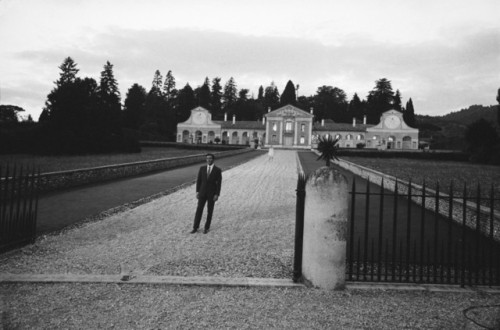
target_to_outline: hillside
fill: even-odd
[[[468,108],[442,116],[426,116],[416,115],[421,140],[431,142],[431,149],[440,149],[463,150],[464,144],[464,136],[467,126],[480,119],[484,118],[500,131],[500,127],[497,122],[497,110],[498,106],[491,106],[473,105]]]
[[[485,119],[498,127],[497,120],[497,113],[498,105],[492,106],[473,105],[466,109],[461,110],[456,112],[452,112],[444,116],[440,116],[441,119],[448,121],[453,121],[462,124],[469,125],[474,122],[482,118]]]

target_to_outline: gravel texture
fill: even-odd
[[[499,297],[475,293],[450,293],[381,291],[377,290],[325,291],[315,289],[200,287],[98,284],[12,284],[0,286],[0,294],[4,299],[2,318],[4,329],[268,329],[272,328],[285,329],[483,329],[465,317],[463,311],[471,306],[486,306],[500,304]],[[498,329],[500,322],[498,318],[500,307],[481,307],[468,316],[491,329]]]
[[[224,172],[221,196],[216,204],[210,234],[188,234],[192,227],[196,204],[194,184],[185,188],[135,208],[57,235],[44,237],[33,245],[7,255],[0,262],[0,272],[8,273],[57,274],[133,274],[195,276],[291,278],[294,240],[296,165],[295,152],[282,151],[276,153],[274,161],[268,161],[265,155],[252,160],[236,168]]]
[[[0,287],[0,329],[304,329],[481,329],[473,320],[490,328],[499,328],[500,295],[472,292],[463,293],[367,290],[324,291],[310,288],[211,287],[127,284],[86,284],[78,283],[38,284],[34,283],[12,284],[2,283]],[[294,152],[277,150],[272,163],[264,155],[223,173],[222,197],[216,204],[212,228],[209,234],[190,234],[196,202],[193,185],[134,208],[59,234],[39,239],[35,245],[4,255],[0,261],[0,273],[57,274],[126,274],[243,277],[291,278],[294,238],[296,167]]]

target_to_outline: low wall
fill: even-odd
[[[65,171],[46,173],[42,173],[36,183],[41,193],[84,185],[87,184],[100,182],[127,177],[161,170],[165,170],[187,165],[204,162],[206,158],[206,153],[183,157],[167,158],[150,161],[146,161],[105,166]],[[217,159],[252,151],[252,149],[247,148],[234,150],[217,152],[213,152]]]
[[[436,203],[436,197],[425,198],[425,208],[435,213],[437,203],[437,210],[443,217],[450,217],[459,224],[463,224],[464,220],[464,209],[465,211],[465,225],[473,229],[476,229],[478,218],[478,204],[467,200],[465,208],[462,198],[454,198],[451,202],[447,194],[439,192],[440,202]],[[378,185],[384,185],[384,189],[395,192],[396,182],[397,181],[398,194],[401,196],[407,195],[410,188],[410,183],[380,172],[355,164],[345,160],[340,159],[333,162],[337,165],[353,173]],[[479,206],[479,228],[482,233],[489,236],[490,232],[490,222],[491,214],[493,214],[493,235],[495,240],[500,241],[500,212],[496,211],[484,206]],[[417,184],[411,183],[411,191],[412,199],[417,205],[422,205],[422,197],[423,187]],[[426,196],[436,196],[436,191],[425,187]]]

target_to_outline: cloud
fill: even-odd
[[[312,95],[320,85],[331,85],[344,89],[350,98],[355,91],[363,99],[374,86],[376,80],[385,77],[392,81],[393,88],[401,91],[404,102],[411,96],[417,113],[430,114],[441,114],[474,104],[493,104],[499,82],[497,71],[500,53],[500,32],[496,30],[473,31],[466,33],[457,30],[448,40],[437,39],[418,43],[405,44],[375,41],[363,36],[352,34],[347,36],[334,45],[326,45],[318,41],[290,37],[246,36],[234,33],[189,29],[136,30],[122,29],[114,27],[102,32],[92,31],[78,37],[70,44],[65,44],[58,48],[19,52],[10,57],[23,63],[33,77],[34,83],[30,86],[22,86],[13,79],[8,89],[3,88],[3,94],[11,94],[14,100],[23,99],[39,111],[59,74],[58,67],[66,56],[71,56],[78,64],[81,76],[89,76],[98,80],[104,64],[109,60],[114,65],[114,69],[123,97],[133,83],[139,83],[149,90],[155,70],[159,69],[164,76],[171,69],[181,89],[188,81],[192,87],[200,86],[205,78],[221,77],[224,84],[232,75],[240,88],[247,88],[256,95],[259,85],[267,86],[274,80],[281,92],[289,79],[301,86],[300,95]],[[20,91],[15,88],[29,90],[32,94]]]

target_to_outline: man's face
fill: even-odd
[[[206,160],[208,165],[212,165],[214,161],[213,157],[209,155],[209,156],[206,157]]]

